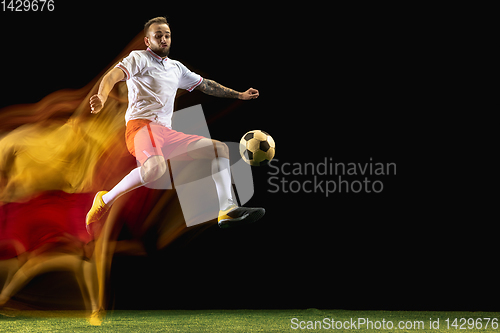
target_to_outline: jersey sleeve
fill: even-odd
[[[179,63],[179,64],[181,71],[181,76],[179,84],[179,89],[184,89],[190,92],[196,88],[202,81],[203,79],[200,75],[195,73],[191,71],[185,66],[183,64]]]
[[[125,80],[129,80],[129,79],[137,74],[140,70],[140,59],[138,55],[134,52],[131,52],[130,54],[121,61],[115,66],[123,70],[126,76]]]

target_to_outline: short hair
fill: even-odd
[[[159,16],[161,17],[156,17],[151,19],[145,23],[144,28],[144,35],[147,36],[149,29],[151,25],[156,23],[159,24],[167,24],[169,27],[169,23],[167,21],[166,17],[163,17]]]

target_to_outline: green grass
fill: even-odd
[[[323,332],[327,331],[338,332],[457,332],[461,331],[472,332],[500,332],[500,327],[492,326],[492,320],[486,330],[485,326],[486,320],[482,320],[483,328],[478,330],[476,324],[478,318],[500,318],[500,313],[484,312],[476,312],[374,311],[326,310],[308,309],[306,310],[173,310],[109,311],[101,326],[91,326],[86,318],[86,313],[79,311],[16,311],[7,313],[15,317],[8,317],[0,315],[0,332],[132,332],[136,333],[143,332]],[[328,329],[327,325],[319,329],[319,322],[324,322],[323,318],[329,318],[325,321],[331,324],[331,319],[342,322],[348,321],[350,326],[351,317],[355,323],[359,318],[365,318],[373,322],[373,325],[382,325],[382,321],[393,323],[394,329],[383,329],[360,327],[349,329]],[[413,325],[417,322],[423,322],[424,327],[408,329],[397,329],[399,321]],[[429,324],[430,317],[434,321],[439,318],[440,329],[430,329]],[[302,327],[316,323],[316,329],[299,329],[300,321],[303,321]],[[460,318],[469,319],[470,327],[465,323],[460,330]],[[456,317],[458,326],[447,329],[447,317],[451,326]],[[298,329],[292,329],[292,318],[297,318],[294,326]]]

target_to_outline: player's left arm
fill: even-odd
[[[254,99],[258,98],[259,94],[258,89],[250,88],[244,92],[239,92],[232,89],[226,87],[212,80],[206,79],[204,78],[202,81],[195,89],[202,91],[206,94],[218,97],[231,98],[235,98],[243,100],[247,100]]]

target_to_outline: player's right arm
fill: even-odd
[[[115,67],[104,76],[100,84],[99,89],[97,94],[92,96],[90,99],[91,112],[95,114],[101,111],[107,99],[110,92],[116,83],[126,78],[124,71],[117,67]]]

